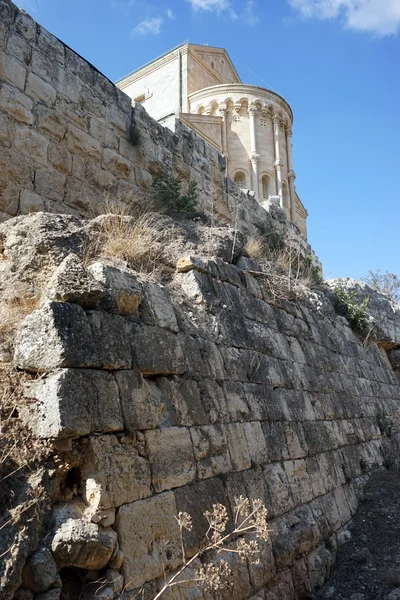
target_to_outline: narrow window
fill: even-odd
[[[237,172],[235,175],[234,180],[235,184],[240,188],[245,188],[245,175],[241,172]]]
[[[134,99],[135,102],[140,103],[144,101],[145,99],[145,94],[141,94],[141,95],[135,98]]]

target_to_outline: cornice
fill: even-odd
[[[159,69],[169,63],[177,59],[178,55],[183,55],[188,53],[188,45],[180,47],[166,55],[133,73],[120,80],[116,84],[119,89],[123,89],[153,72]]]
[[[264,100],[267,99],[267,100],[275,103],[289,115],[291,122],[293,121],[293,114],[290,106],[284,98],[278,94],[268,89],[247,84],[223,84],[221,85],[209,86],[189,95],[189,101],[192,103],[201,100],[206,97],[212,95],[213,91],[216,95],[225,94],[244,94],[242,95],[250,94]]]

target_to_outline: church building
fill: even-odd
[[[296,192],[292,156],[292,131],[293,115],[289,104],[278,94],[268,89],[258,86],[243,84],[228,54],[225,49],[184,43],[140,68],[117,82],[117,86],[135,101],[141,103],[149,114],[165,126],[173,130],[176,117],[194,130],[226,157],[227,174],[240,188],[252,191],[261,204],[278,199],[289,220],[298,227],[303,236],[307,238],[306,221],[308,214]]]

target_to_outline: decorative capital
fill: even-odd
[[[279,158],[274,161],[274,167],[275,167],[277,171],[281,171],[283,166],[283,162],[282,159]]]
[[[250,159],[252,164],[257,164],[260,158],[260,155],[255,153],[253,153],[252,155],[251,153]]]
[[[226,111],[227,110],[226,107],[220,107],[218,110],[218,111],[220,115],[220,116],[225,117]]]
[[[288,173],[288,179],[291,180],[295,180],[296,178],[295,172],[292,170],[291,169]]]
[[[292,129],[290,127],[286,127],[286,133],[289,138],[291,138],[293,134]]]
[[[272,116],[272,119],[275,126],[275,124],[279,125],[281,120],[280,116],[278,114],[274,113]]]
[[[256,107],[250,106],[248,109],[248,111],[249,115],[254,116],[256,115],[258,109]]]

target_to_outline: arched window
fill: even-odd
[[[265,174],[262,178],[262,199],[264,200],[268,200],[269,196],[274,194],[272,178],[269,175]]]
[[[246,184],[246,180],[245,175],[244,173],[239,171],[239,172],[236,173],[234,177],[234,183],[240,188],[245,188]]]

